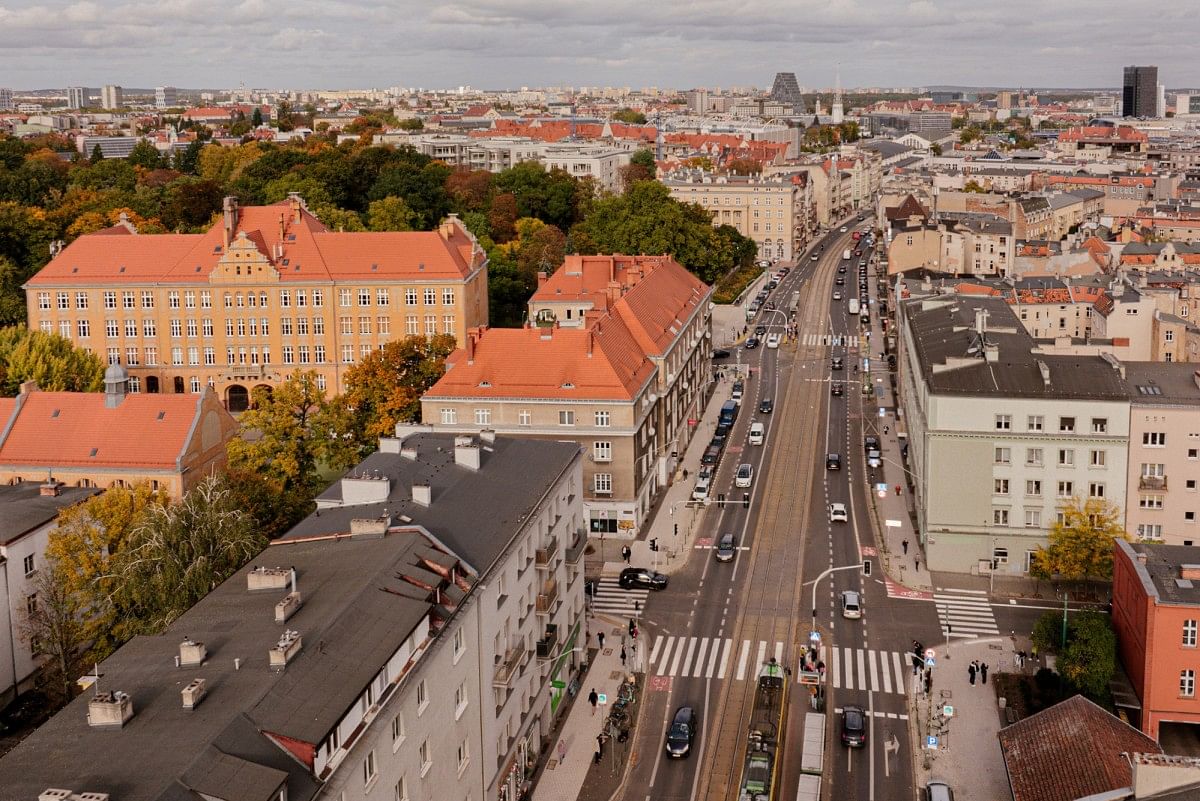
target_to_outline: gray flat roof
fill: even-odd
[[[1200,406],[1200,387],[1197,383],[1200,365],[1193,363],[1146,362],[1124,362],[1130,400],[1138,404]]]
[[[1182,565],[1200,565],[1200,550],[1193,546],[1170,545],[1135,542],[1118,542],[1119,547],[1127,547],[1136,553],[1145,555],[1146,561],[1144,565],[1134,562],[1134,567],[1145,571],[1143,583],[1147,577],[1157,592],[1159,603],[1200,605],[1200,581],[1191,581],[1177,582],[1181,577],[1180,569]]]
[[[41,482],[22,482],[16,485],[0,485],[0,509],[4,510],[0,517],[0,545],[8,545],[33,530],[38,528],[55,519],[62,510],[101,492],[99,488],[62,487],[58,496],[40,496]]]

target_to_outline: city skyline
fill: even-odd
[[[259,0],[245,0],[220,17],[195,0],[159,4],[85,0],[73,3],[12,2],[0,6],[0,65],[6,84],[29,89],[79,85],[172,85],[192,87],[275,86],[293,88],[381,87],[390,86],[516,88],[523,85],[601,85],[662,86],[767,85],[776,71],[795,71],[802,86],[832,86],[836,62],[840,62],[843,86],[878,85],[882,75],[896,87],[940,84],[1087,87],[1119,87],[1122,66],[1149,60],[1162,64],[1164,84],[1185,85],[1190,72],[1200,73],[1200,60],[1187,45],[1196,28],[1185,7],[1155,9],[1160,24],[1143,32],[1122,25],[1128,8],[1115,2],[1083,3],[1072,0],[1049,7],[1026,0],[1000,7],[974,7],[963,0],[912,0],[901,10],[882,0],[849,0],[833,4],[752,0],[735,14],[673,2],[651,5],[623,1],[604,8],[558,7],[540,0],[512,3],[495,0],[463,0],[433,7],[401,2],[384,9],[349,0],[334,4],[291,3],[283,10]],[[1094,23],[1085,30],[1075,23],[1084,10]],[[1022,41],[1021,58],[1012,59],[1011,42]],[[941,64],[930,64],[928,52],[941,53]],[[261,46],[247,49],[247,36]]]

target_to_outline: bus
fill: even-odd
[[[794,315],[797,312],[800,299],[800,293],[798,290],[792,292],[789,305],[789,312]]]
[[[820,712],[810,711],[805,716],[800,768],[801,772],[798,784],[797,801],[820,801],[821,779],[823,771],[826,740],[826,715]]]
[[[777,787],[782,778],[780,763],[784,750],[789,682],[785,669],[774,657],[761,666],[757,679],[754,700],[750,721],[746,752],[739,792],[739,801],[776,801],[781,797]]]

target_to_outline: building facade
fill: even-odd
[[[101,107],[110,110],[122,108],[124,104],[122,87],[118,85],[104,85],[101,90]]]
[[[1152,118],[1158,116],[1158,66],[1126,66],[1123,73],[1122,114],[1126,117]]]
[[[129,371],[132,392],[199,393],[206,385],[213,388],[232,412],[246,409],[253,387],[277,385],[295,370],[315,370],[322,390],[340,392],[347,368],[386,342],[410,336],[448,334],[463,342],[467,329],[487,323],[486,253],[456,217],[448,218],[436,231],[389,233],[331,231],[310,213],[297,195],[272,206],[238,208],[235,198],[226,198],[223,219],[204,234],[143,235],[127,223],[75,239],[25,285],[30,327],[59,334]]]
[[[155,107],[159,109],[165,109],[174,107],[178,105],[177,87],[169,86],[161,86],[155,88]]]

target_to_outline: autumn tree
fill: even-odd
[[[517,219],[518,209],[515,196],[510,193],[503,193],[498,195],[493,199],[487,220],[493,239],[498,243],[504,243],[510,240],[515,234],[515,224]]]
[[[135,166],[149,170],[161,167],[163,162],[162,155],[154,145],[145,139],[140,139],[132,149],[126,160]]]
[[[394,436],[396,424],[419,422],[421,417],[420,398],[445,373],[445,358],[455,349],[455,339],[449,335],[437,335],[431,338],[414,336],[388,342],[348,369],[345,378],[346,392],[341,401],[354,410],[356,431],[360,442],[366,446],[383,436]]]
[[[458,170],[451,174],[446,180],[446,188],[457,209],[462,213],[485,211],[491,202],[492,184],[492,174],[485,170]]]
[[[400,197],[387,197],[370,203],[367,214],[369,230],[378,232],[395,231],[412,231],[417,220],[416,215]]]
[[[56,707],[64,704],[73,697],[77,678],[82,672],[84,664],[83,653],[89,640],[83,624],[84,609],[80,607],[77,596],[69,590],[58,566],[51,562],[41,566],[31,582],[28,590],[35,600],[20,613],[17,624],[18,636],[42,657],[36,682]]]
[[[755,160],[746,158],[738,158],[730,161],[727,166],[728,171],[735,175],[757,175],[761,173],[763,168],[761,163]]]
[[[1073,497],[1062,510],[1062,517],[1053,524],[1049,536],[1049,548],[1037,548],[1032,557],[1031,573],[1038,578],[1059,578],[1070,581],[1089,579],[1111,579],[1113,571],[1113,552],[1115,539],[1128,539],[1120,521],[1120,510],[1102,498],[1090,498],[1083,502]]]
[[[612,120],[635,125],[646,125],[647,119],[644,113],[628,108],[623,108],[612,114]]]
[[[31,380],[36,381],[41,390],[51,391],[94,392],[103,389],[104,364],[101,359],[89,351],[77,347],[69,340],[60,336],[18,326],[0,329],[0,396],[17,396],[21,384]]]

